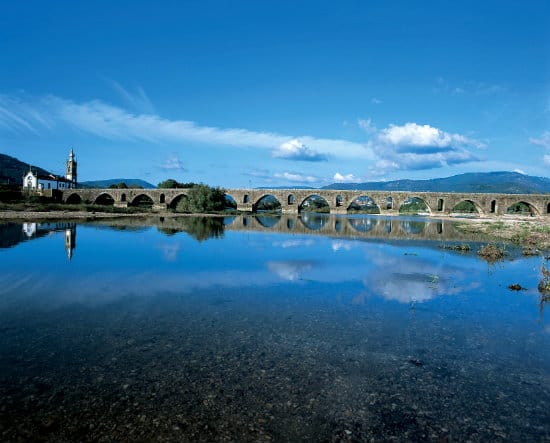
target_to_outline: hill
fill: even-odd
[[[29,169],[29,163],[24,162],[14,157],[0,153],[0,184],[14,184],[21,185],[23,177]],[[112,184],[116,184],[124,182],[130,187],[137,186],[147,189],[152,189],[157,187],[150,183],[139,179],[118,178],[116,179],[80,182],[79,185],[83,187],[90,187],[107,188]],[[31,164],[33,170],[42,175],[49,175],[51,172]]]
[[[22,162],[16,158],[0,153],[0,184],[6,184],[8,183],[21,185],[23,177],[29,169],[29,163]],[[32,165],[32,169],[40,174],[46,175],[50,174],[50,172],[42,168]]]
[[[83,187],[94,188],[107,188],[114,184],[125,183],[129,187],[140,187],[146,189],[154,189],[157,187],[150,183],[140,179],[118,178],[116,179],[99,180],[91,181],[79,182],[79,186]]]
[[[514,172],[504,172],[474,173],[467,173],[444,178],[421,180],[400,180],[384,182],[344,183],[335,183],[324,187],[321,189],[362,190],[370,190],[435,192],[493,193],[529,194],[534,193],[550,193],[550,178],[529,176]]]

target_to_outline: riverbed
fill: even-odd
[[[3,441],[331,441],[548,441],[550,437],[550,324],[547,298],[537,289],[549,266],[544,252],[525,257],[522,248],[506,243],[497,244],[507,252],[503,260],[489,263],[476,253],[491,240],[459,230],[454,221],[398,217],[296,217],[264,218],[235,216],[89,221],[7,222],[0,224],[0,431]],[[519,283],[520,291],[507,288]]]

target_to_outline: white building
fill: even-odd
[[[40,191],[50,189],[73,189],[77,187],[77,162],[76,162],[73,150],[71,149],[66,165],[66,173],[65,177],[57,176],[53,174],[43,175],[44,174],[39,174],[30,167],[28,171],[23,178],[23,187],[24,189]]]

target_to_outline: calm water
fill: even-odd
[[[335,218],[307,216],[295,218],[164,219],[153,222],[119,221],[98,223],[0,224],[0,437],[2,441],[223,441],[550,441],[550,313],[537,289],[546,260],[543,256],[523,257],[509,246],[507,260],[492,265],[477,257],[478,242],[465,238],[448,223],[396,218],[349,217]],[[472,251],[463,254],[443,248],[468,243]],[[508,284],[519,283],[527,290],[510,291]]]

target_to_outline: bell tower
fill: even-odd
[[[70,181],[72,185],[72,189],[77,187],[77,164],[72,147],[66,165],[66,179]]]

